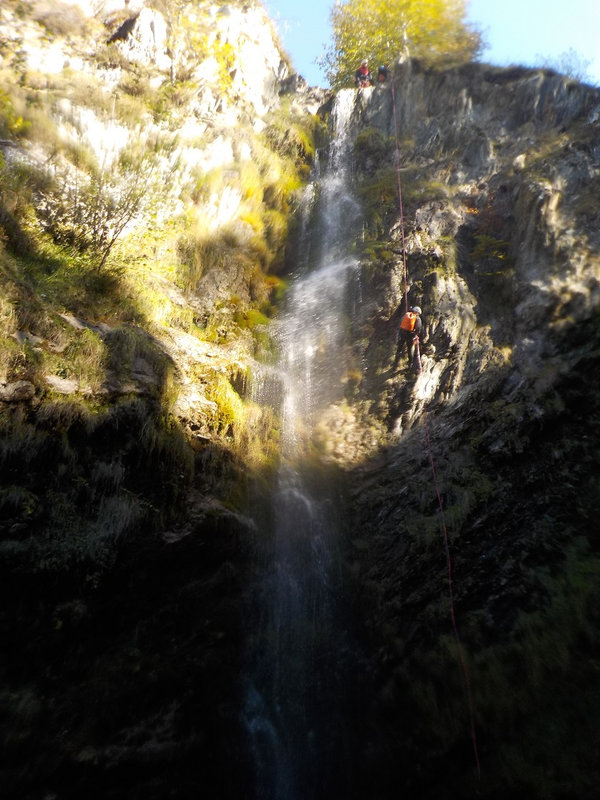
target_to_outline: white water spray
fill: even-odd
[[[322,486],[315,487],[314,472],[306,467],[313,431],[323,411],[342,398],[348,313],[351,309],[358,263],[345,253],[360,221],[359,208],[347,185],[351,145],[349,133],[356,92],[344,91],[337,96],[332,115],[334,131],[326,172],[310,187],[307,209],[318,208],[320,217],[307,243],[309,225],[303,221],[301,247],[309,246],[313,259],[299,258],[299,270],[285,308],[275,326],[281,355],[279,367],[282,423],[281,446],[282,463],[273,497],[273,537],[258,604],[261,626],[252,657],[244,718],[251,742],[257,782],[256,796],[276,800],[297,800],[320,797],[329,742],[325,741],[324,731],[331,723],[333,686],[329,686],[337,661],[333,620],[335,613],[333,591],[336,538],[339,532],[332,499]]]

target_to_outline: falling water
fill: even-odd
[[[273,537],[269,539],[266,567],[257,602],[259,624],[253,633],[244,720],[249,735],[257,787],[254,796],[271,800],[306,800],[333,795],[328,787],[340,780],[331,776],[342,768],[329,762],[334,756],[339,759],[340,745],[331,741],[340,693],[340,651],[343,647],[343,632],[338,625],[336,595],[340,583],[336,568],[336,544],[339,533],[334,498],[306,463],[311,450],[311,437],[324,409],[341,398],[347,321],[357,265],[344,251],[360,220],[358,207],[347,186],[349,124],[356,94],[349,90],[338,94],[332,117],[334,134],[326,169],[309,188],[310,206],[315,203],[319,216],[317,226],[304,225],[300,250],[309,249],[313,258],[298,258],[298,271],[276,331],[281,355],[279,369],[282,403],[281,465],[273,497]]]

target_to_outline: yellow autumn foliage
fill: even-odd
[[[349,0],[334,5],[332,10],[333,44],[325,56],[328,79],[334,89],[353,85],[355,72],[363,59],[368,59],[372,70],[376,70],[378,65],[393,67],[401,54],[419,58],[430,66],[446,66],[471,60],[481,51],[482,43],[480,34],[466,22],[466,0]]]

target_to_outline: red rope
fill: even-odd
[[[452,566],[447,529],[443,504],[437,478],[427,413],[423,415],[430,464],[440,515],[440,522],[447,564],[450,612],[453,631],[458,651],[466,688],[470,721],[470,732],[476,768],[478,785],[477,793],[478,795],[481,778],[481,769],[477,741],[475,722],[475,714],[470,675],[456,620],[453,589]],[[404,289],[406,310],[408,311],[408,275],[406,255],[404,224],[404,216],[400,167],[400,159],[397,115],[394,84],[392,79],[391,84],[393,107],[397,176],[400,218],[404,280]],[[415,335],[415,352],[414,359],[418,374],[422,372],[419,342],[419,337]]]
[[[400,156],[395,93],[394,84],[392,79],[391,84],[393,107],[395,142],[395,150],[397,178],[401,233],[402,253],[404,284],[405,311],[408,311],[408,277],[404,225],[404,215],[400,166]]]
[[[424,423],[430,464],[440,515],[440,523],[447,563],[447,568],[450,612],[454,636],[456,641],[467,693],[470,721],[470,731],[476,767],[478,783],[481,779],[481,770],[477,742],[474,705],[470,675],[464,651],[457,626],[454,602],[452,568],[452,562],[450,553],[448,535],[443,504],[437,478],[432,448],[429,424],[426,412],[424,417]]]

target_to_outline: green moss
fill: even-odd
[[[474,237],[476,243],[474,248],[470,251],[470,258],[475,262],[482,262],[484,266],[491,270],[495,270],[501,272],[503,268],[511,267],[512,261],[509,256],[509,242],[486,234],[478,234]]]
[[[391,218],[398,212],[398,186],[396,169],[392,167],[384,167],[374,171],[370,177],[360,183],[356,190],[360,200],[364,219],[368,227],[370,236],[375,239],[388,232]]]
[[[216,58],[218,65],[218,70],[219,88],[226,93],[231,90],[233,84],[231,74],[235,64],[235,58],[236,56],[234,47],[229,41],[222,41],[219,36],[212,40],[210,46],[210,52]]]
[[[239,434],[244,425],[245,417],[245,410],[243,402],[225,375],[216,374],[210,384],[206,385],[206,397],[217,404],[219,409],[217,433],[220,435],[234,437]]]
[[[368,128],[360,131],[355,141],[353,148],[353,154],[355,167],[360,172],[365,172],[372,174],[383,165],[392,160],[393,155],[395,148],[395,141],[393,137],[386,137],[378,130],[374,128]]]
[[[394,262],[398,255],[390,248],[392,242],[372,240],[366,240],[361,250],[361,257],[373,263],[388,262]]]
[[[270,321],[268,317],[260,311],[256,309],[250,309],[245,313],[244,317],[246,325],[251,329],[255,328],[257,326],[267,325]]]
[[[288,233],[288,216],[279,210],[275,209],[268,209],[263,215],[265,235],[268,243],[275,252],[281,251],[284,247],[287,241]]]

